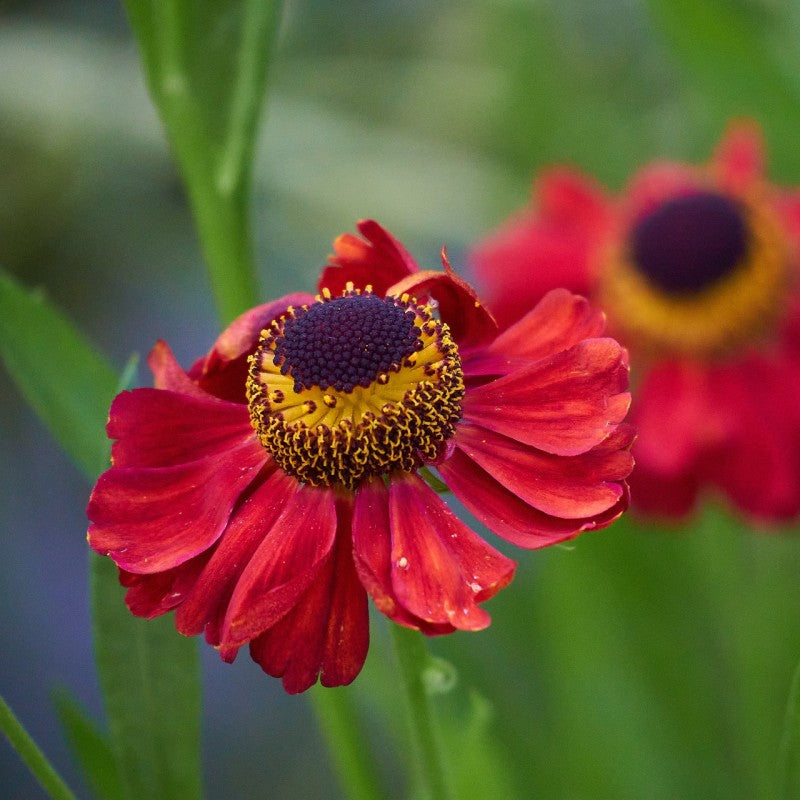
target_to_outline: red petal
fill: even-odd
[[[256,551],[299,486],[298,482],[275,467],[271,475],[253,491],[235,511],[214,553],[176,613],[176,628],[185,635],[195,635],[200,633],[212,622],[211,639],[213,644],[219,644],[218,637],[234,586]]]
[[[611,223],[611,206],[600,188],[586,176],[563,167],[544,172],[538,179],[534,194],[534,206],[514,216],[499,229],[480,242],[472,252],[469,259],[485,295],[486,302],[496,316],[502,328],[523,316],[550,290],[561,287],[582,294],[590,294],[594,282],[595,254]]]
[[[374,293],[380,296],[386,294],[388,287],[407,276],[417,272],[419,267],[400,242],[374,220],[361,220],[356,225],[363,239],[348,233],[343,234],[334,241],[335,255],[329,256],[329,264],[323,271],[318,285],[320,292],[326,286],[334,296],[341,294],[349,280],[359,289],[372,284]]]
[[[739,120],[730,124],[718,145],[712,158],[712,166],[716,171],[718,179],[724,188],[735,193],[745,192],[762,179],[765,170],[764,155],[764,144],[760,126],[753,120]]]
[[[288,501],[282,513],[265,536],[239,578],[232,595],[222,632],[222,645],[227,646],[240,645],[255,637],[273,625],[295,605],[322,568],[334,543],[336,528],[336,518],[333,490],[302,485]]]
[[[529,505],[503,486],[457,448],[451,458],[437,468],[447,484],[472,514],[496,534],[518,546],[529,549],[540,548],[573,538],[582,531],[602,528],[614,521],[628,506],[628,493],[624,490],[619,501],[604,512],[589,518],[575,519],[564,519],[548,515]]]
[[[610,508],[618,504],[624,493],[623,481],[631,472],[634,463],[629,451],[633,436],[630,426],[621,426],[600,445],[587,453],[570,457],[564,457],[541,452],[513,440],[473,425],[463,424],[458,427],[455,438],[456,445],[471,459],[476,462],[497,481],[527,503],[543,512],[552,516],[575,520],[606,513]]]
[[[652,211],[666,200],[701,190],[707,189],[707,180],[699,168],[678,162],[662,161],[654,161],[636,174],[630,182],[623,195],[623,215],[631,225],[641,216]]]
[[[708,460],[705,469],[709,479],[723,488],[739,508],[759,520],[774,521],[793,519],[800,511],[800,451],[797,447],[797,398],[788,383],[785,370],[761,357],[753,357],[740,364],[719,370],[714,377],[715,392],[736,414],[738,427],[731,439]]]
[[[157,468],[113,467],[100,476],[90,498],[87,514],[92,523],[88,535],[90,546],[103,555],[108,555],[124,570],[139,573],[155,573],[176,567],[208,549],[224,530],[234,504],[265,462],[267,453],[254,441],[248,441],[221,452],[189,463]]]
[[[375,477],[360,484],[356,494],[353,522],[353,542],[355,565],[362,583],[372,598],[378,610],[393,621],[407,627],[421,630],[428,635],[444,634],[455,630],[451,624],[434,625],[413,615],[398,602],[392,583],[391,535],[389,513],[389,493],[382,479]]]
[[[299,306],[313,302],[315,297],[306,293],[295,293],[253,308],[238,317],[222,332],[207,355],[194,364],[188,374],[206,391],[220,398],[239,403],[246,403],[247,358],[256,348],[261,330],[268,327],[271,322],[281,316],[289,306]]]
[[[127,588],[124,601],[133,615],[150,619],[166,613],[182,603],[186,595],[191,589],[209,558],[212,550],[209,550],[173,569],[150,575],[140,575],[120,570],[120,583]]]
[[[430,296],[436,300],[441,319],[448,324],[454,338],[462,351],[478,347],[494,338],[497,332],[497,324],[489,311],[481,303],[474,289],[452,270],[443,249],[442,256],[445,272],[421,271],[393,285],[387,290],[387,294],[399,296],[405,293],[421,301]]]
[[[467,391],[463,404],[463,414],[465,419],[544,451],[560,455],[576,455],[587,451],[605,439],[615,425],[625,417],[631,399],[625,391],[628,380],[627,356],[625,350],[612,338],[584,340],[565,351],[533,363],[506,376]]]
[[[203,399],[211,399],[210,395],[201,389],[179,365],[167,343],[159,339],[147,358],[147,363],[154,375],[154,386],[159,389],[165,389]]]
[[[636,459],[648,469],[667,477],[676,477],[683,471],[693,468],[702,451],[717,447],[730,436],[731,427],[734,421],[730,416],[727,403],[710,394],[710,372],[700,364],[688,361],[669,360],[659,363],[646,373],[642,379],[631,412],[631,420],[640,435],[635,446]]]
[[[112,463],[118,467],[156,467],[171,466],[220,454],[249,443],[264,456],[265,452],[257,442],[245,406],[219,401],[204,393],[197,397],[160,389],[143,388],[120,393],[112,403],[107,430],[109,438],[117,440],[112,447]]]
[[[418,476],[406,473],[394,473],[390,479],[390,520],[392,535],[392,583],[397,599],[413,615],[433,623],[449,624],[458,629],[475,630],[487,627],[491,621],[488,613],[476,605],[492,596],[511,581],[516,564],[493,549],[463,524]]]
[[[337,504],[338,528],[335,544],[318,575],[296,606],[273,626],[251,642],[251,657],[271,676],[282,677],[286,691],[293,694],[304,691],[316,682],[319,674],[323,686],[331,687],[349,684],[360,672],[367,654],[369,639],[369,623],[366,595],[353,565],[351,538],[351,514],[347,501]]]
[[[601,336],[605,328],[605,317],[603,313],[592,308],[588,301],[563,289],[551,290],[530,312],[498,336],[485,352],[464,361],[464,375],[487,374],[505,374],[529,361],[544,358],[567,349],[582,340]]]

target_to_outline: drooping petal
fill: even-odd
[[[765,171],[765,158],[763,138],[760,127],[755,121],[742,119],[729,124],[711,159],[711,166],[722,187],[733,193],[742,193],[750,189],[762,179]]]
[[[524,316],[500,334],[487,349],[464,361],[464,375],[491,374],[502,375],[528,362],[547,357],[567,349],[582,340],[601,336],[605,328],[605,316],[601,311],[592,307],[587,300],[564,289],[556,289],[549,292]]]
[[[232,510],[240,495],[255,478],[267,459],[265,451],[250,439],[227,450],[191,462],[156,468],[113,467],[100,476],[90,498],[87,514],[92,523],[88,532],[89,545],[96,551],[112,558],[123,570],[139,573],[154,573],[173,568],[202,553],[216,541],[226,526]]]
[[[526,502],[503,486],[473,460],[457,448],[449,459],[437,467],[448,486],[472,514],[497,535],[520,547],[528,549],[537,549],[573,538],[583,531],[598,529],[610,524],[626,510],[630,496],[623,483],[620,499],[604,511],[591,517],[568,519],[546,514]]]
[[[505,376],[467,391],[463,404],[464,419],[549,453],[561,455],[575,455],[585,452],[604,440],[627,413],[630,397],[625,391],[628,381],[627,353],[613,338],[584,340],[564,351],[532,363]]]
[[[218,400],[202,392],[200,397],[159,389],[142,388],[120,393],[112,403],[107,430],[109,438],[116,440],[112,446],[112,462],[119,467],[156,467],[171,466],[223,453],[248,443],[264,458],[266,454],[259,444],[250,423],[248,412],[245,406]]]
[[[221,627],[235,584],[281,513],[299,487],[297,481],[273,466],[273,472],[256,487],[236,509],[213,554],[176,613],[176,628],[185,635],[197,635],[207,628],[212,643],[218,645]]]
[[[389,505],[392,539],[391,562],[393,588],[398,601],[412,614],[431,623],[449,624],[458,629],[477,630],[487,627],[491,618],[478,604],[492,596],[511,581],[516,564],[489,546],[457,518],[428,486],[416,474],[396,473],[390,477]]]
[[[458,427],[455,440],[457,447],[501,484],[528,504],[548,515],[568,519],[583,519],[606,513],[608,509],[618,504],[624,493],[623,482],[633,469],[633,460],[629,451],[634,431],[628,426],[620,426],[603,442],[588,452],[568,458],[542,452],[476,425],[463,424]]]
[[[266,534],[239,578],[232,594],[221,636],[223,646],[237,646],[251,640],[270,627],[295,606],[322,568],[333,546],[336,529],[336,514],[334,504],[334,494],[331,489],[302,485],[289,499],[284,510]]]
[[[701,453],[718,446],[730,436],[731,426],[736,423],[725,403],[721,404],[711,394],[710,374],[703,365],[689,360],[669,359],[653,366],[642,378],[632,410],[631,420],[640,435],[634,448],[638,462],[644,467],[667,478],[674,478],[683,471],[693,469]]]
[[[446,634],[456,629],[450,624],[434,625],[413,615],[397,599],[392,582],[391,534],[389,512],[389,493],[383,481],[378,477],[372,477],[359,487],[356,494],[353,519],[353,544],[355,565],[362,584],[372,598],[378,610],[393,621],[406,627],[421,630],[428,635]]]
[[[497,324],[489,310],[483,305],[474,289],[453,270],[443,249],[441,257],[446,272],[420,271],[394,284],[387,291],[387,295],[400,296],[405,293],[421,301],[426,298],[433,297],[438,305],[439,314],[442,320],[447,323],[462,353],[485,345],[494,338],[498,330]]]
[[[349,233],[342,234],[334,242],[334,255],[329,257],[329,264],[323,271],[318,285],[319,289],[328,288],[334,296],[341,294],[348,281],[352,281],[356,288],[364,288],[368,285],[372,285],[374,293],[379,296],[387,293],[389,286],[418,271],[419,267],[401,243],[374,220],[361,220],[356,225],[363,239]]]
[[[245,389],[247,370],[247,357],[255,350],[261,330],[268,327],[271,322],[279,317],[291,306],[298,307],[314,301],[313,295],[305,293],[294,293],[251,309],[238,317],[222,332],[206,356],[195,363],[188,373],[204,390],[217,397],[239,403],[246,403]]]
[[[120,583],[127,588],[124,601],[131,612],[135,616],[151,619],[168,612],[181,604],[206,564],[213,548],[206,551],[175,568],[158,573],[145,575],[131,573],[120,570]]]
[[[785,371],[762,357],[751,357],[737,365],[718,370],[714,376],[715,390],[736,411],[739,424],[728,442],[715,453],[716,458],[706,466],[708,479],[722,488],[745,512],[761,520],[788,520],[800,514],[800,486],[796,476],[800,474],[800,457],[796,420],[798,412],[796,395],[788,390]]]
[[[312,583],[293,608],[274,625],[251,642],[250,649],[252,658],[270,675],[282,678],[286,691],[293,694],[304,691],[314,684],[319,676],[323,686],[331,687],[349,684],[361,670],[366,656],[369,640],[369,623],[366,596],[353,564],[351,537],[351,514],[349,500],[337,502],[338,529],[335,543]]]

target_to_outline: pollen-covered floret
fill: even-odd
[[[262,333],[258,349],[249,362],[248,393],[251,420],[260,440],[284,471],[311,485],[340,485],[350,489],[369,476],[399,470],[409,472],[439,457],[443,443],[452,436],[460,417],[464,386],[457,348],[446,325],[434,317],[430,306],[420,305],[407,296],[379,298],[368,289],[362,292],[349,286],[339,298],[324,292],[313,305],[291,310]]]

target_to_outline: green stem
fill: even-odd
[[[343,687],[333,689],[317,686],[310,693],[310,698],[342,788],[349,800],[380,800],[384,796],[379,790],[379,785],[373,762],[358,723],[351,690]]]
[[[53,800],[76,800],[75,796],[69,789],[16,717],[4,699],[0,696],[0,728],[42,787]]]
[[[390,627],[399,665],[402,682],[405,692],[412,731],[411,736],[412,746],[416,752],[417,771],[422,784],[423,796],[430,800],[449,800],[450,794],[443,767],[442,759],[432,717],[431,710],[424,681],[424,671],[430,658],[420,633],[392,623]]]
[[[280,3],[276,0],[245,0],[242,12],[242,32],[233,85],[228,126],[221,144],[214,144],[205,126],[189,71],[185,63],[186,31],[185,26],[186,14],[184,0],[162,0],[154,5],[154,29],[157,35],[157,55],[152,66],[151,83],[186,184],[220,319],[225,323],[258,302],[259,294],[255,275],[254,252],[249,214],[253,156],[257,128],[263,103],[266,70],[279,18]]]

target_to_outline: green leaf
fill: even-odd
[[[800,796],[800,663],[792,676],[785,713],[783,734],[780,745],[780,783],[782,800],[797,800]]]
[[[0,730],[7,738],[9,742],[26,764],[47,794],[54,800],[75,800],[75,797],[52,766],[14,714],[3,698],[0,696]]]
[[[123,590],[118,584],[116,567],[111,560],[93,554],[91,562],[92,598],[96,658],[109,721],[111,741],[128,800],[190,800],[201,796],[199,659],[195,640],[183,637],[176,632],[171,616],[145,620],[133,617],[123,603]]]
[[[90,787],[94,796],[103,800],[123,800],[124,795],[116,762],[110,745],[106,736],[102,733],[73,696],[65,688],[55,692],[54,699],[57,712],[67,740]]]
[[[118,377],[113,368],[61,312],[45,299],[41,293],[26,290],[7,274],[0,270],[0,354],[10,374],[31,406],[67,453],[87,475],[94,476],[108,464],[109,445],[104,433],[104,426],[110,404],[116,390]]]
[[[216,0],[126,0],[128,15],[140,47],[150,92],[164,123],[185,180],[221,316],[226,322],[257,302],[249,218],[249,197],[255,140],[265,93],[267,68],[279,16],[278,0],[231,0],[222,4]]]

